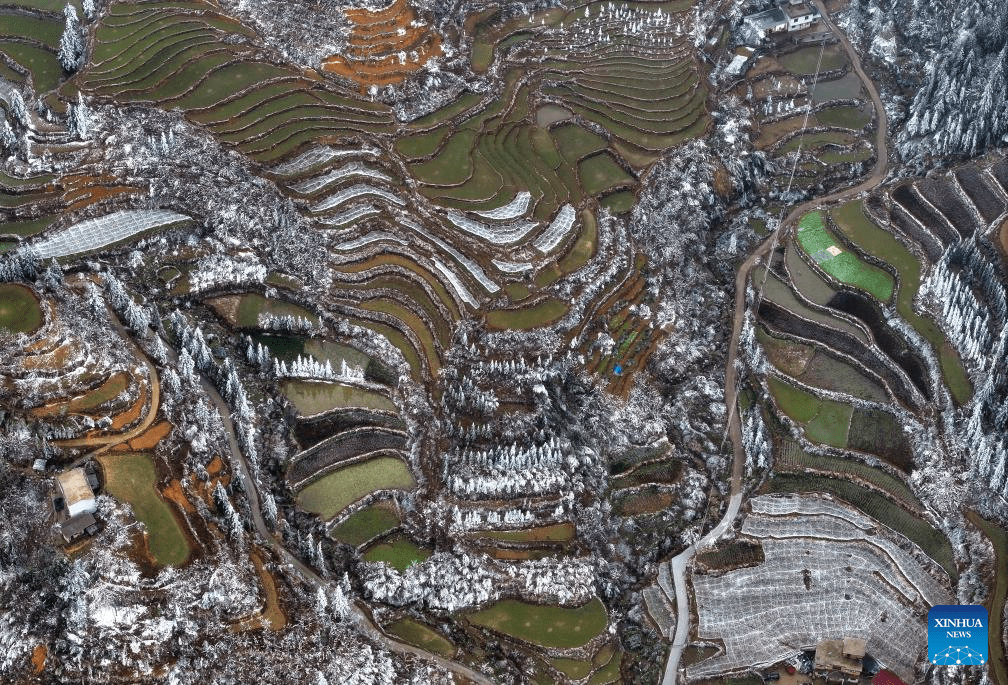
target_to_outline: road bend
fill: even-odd
[[[877,117],[877,128],[875,138],[876,162],[871,174],[859,184],[803,203],[793,208],[779,224],[771,235],[755,248],[741,265],[736,276],[733,324],[728,355],[726,360],[725,399],[728,412],[729,435],[733,446],[733,459],[729,505],[722,519],[709,533],[668,562],[671,567],[674,582],[677,619],[675,634],[661,685],[674,685],[677,680],[681,655],[689,640],[690,626],[690,611],[686,575],[688,565],[696,551],[715,541],[730,528],[741,506],[742,490],[742,478],[746,457],[742,444],[741,421],[737,408],[738,378],[736,367],[740,334],[746,317],[746,287],[750,272],[802,215],[816,207],[841,202],[873,189],[884,181],[888,170],[888,122],[884,106],[877,90],[864,71],[860,58],[846,36],[837,28],[820,0],[813,0],[824,22],[843,47],[854,71],[861,80],[873,103]]]

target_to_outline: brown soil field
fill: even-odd
[[[130,448],[135,451],[144,451],[153,449],[171,430],[172,424],[166,421],[163,421],[153,426],[139,436],[129,442]]]
[[[40,644],[34,648],[31,659],[34,672],[37,675],[43,671],[47,656],[47,648],[45,644]]]
[[[116,430],[120,430],[125,427],[132,424],[140,418],[147,401],[148,390],[146,384],[141,384],[141,389],[137,399],[130,408],[114,417],[112,423],[112,428]]]
[[[395,0],[389,7],[375,12],[365,9],[352,9],[345,12],[352,25],[346,55],[333,55],[322,63],[322,70],[348,79],[359,85],[364,92],[372,85],[379,86],[400,83],[410,74],[421,69],[428,59],[442,55],[439,35],[425,26],[412,26],[418,17],[405,0]]]
[[[195,508],[189,501],[183,491],[179,479],[173,479],[161,492],[165,499],[169,500],[174,503],[185,512],[190,514],[196,512]]]

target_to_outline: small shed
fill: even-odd
[[[94,516],[89,512],[85,513],[65,521],[59,525],[60,532],[67,543],[71,542],[79,538],[84,534],[93,535],[98,529],[98,523]]]

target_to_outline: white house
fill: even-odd
[[[800,31],[819,20],[821,16],[817,8],[802,0],[780,0],[778,6],[753,14],[745,16],[743,20],[745,24],[759,39],[765,40],[770,34]]]
[[[791,2],[788,5],[781,8],[787,17],[787,32],[799,31],[809,26],[819,20],[821,16],[817,8],[813,5],[802,2],[797,3]]]

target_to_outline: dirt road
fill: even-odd
[[[852,187],[810,200],[793,208],[780,223],[774,232],[755,249],[742,264],[736,276],[733,325],[726,365],[725,388],[725,400],[728,413],[728,433],[733,446],[733,460],[729,506],[725,514],[712,531],[670,561],[676,590],[677,627],[661,685],[675,685],[678,675],[680,658],[689,638],[689,598],[685,580],[686,569],[695,551],[714,541],[730,527],[740,507],[742,479],[746,458],[742,444],[741,423],[737,408],[738,380],[736,366],[740,334],[746,315],[746,285],[753,267],[768,253],[805,213],[817,207],[844,201],[876,187],[884,181],[888,168],[888,122],[883,104],[875,86],[864,72],[859,56],[847,38],[835,25],[820,0],[813,0],[822,16],[822,20],[838,39],[846,52],[854,71],[861,80],[873,103],[877,116],[877,128],[875,140],[876,162],[871,174],[862,182]]]

